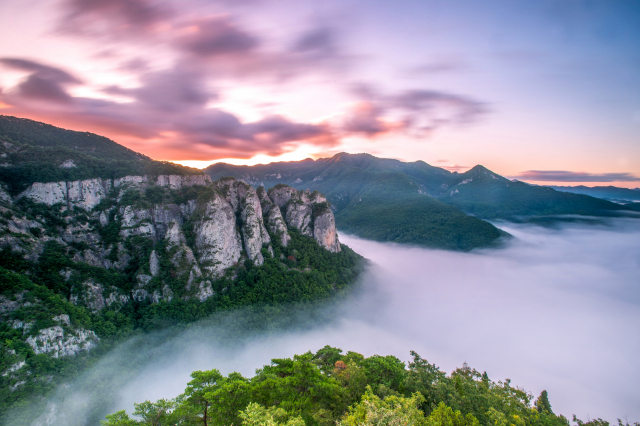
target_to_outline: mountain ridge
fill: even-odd
[[[433,166],[423,161],[403,162],[399,160],[380,158],[364,153],[355,154],[339,153],[331,157],[297,162],[272,163],[252,166],[235,166],[223,163],[216,163],[206,168],[205,172],[213,178],[229,175],[255,186],[283,183],[299,188],[315,189],[325,194],[335,212],[338,228],[356,235],[377,240],[416,244],[431,247],[464,250],[495,245],[504,234],[487,222],[479,220],[505,219],[515,221],[522,221],[534,216],[548,216],[574,214],[604,216],[615,215],[632,209],[584,195],[563,193],[549,188],[532,186],[522,182],[513,182],[479,164],[464,173],[457,173]]]

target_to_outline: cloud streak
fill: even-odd
[[[0,58],[0,64],[12,69],[29,72],[29,76],[17,85],[14,89],[18,96],[37,101],[48,101],[58,103],[70,103],[73,99],[67,92],[67,86],[74,84],[81,84],[80,80],[64,70],[46,65],[41,64],[37,62],[20,58]]]
[[[429,136],[433,131],[445,126],[458,126],[474,122],[488,112],[484,103],[470,98],[440,91],[416,89],[407,90],[392,94],[386,94],[376,87],[368,84],[358,84],[351,87],[351,92],[361,100],[347,115],[344,128],[347,132],[361,133],[373,137],[391,131],[400,131],[412,134],[419,137]]]
[[[515,178],[522,180],[561,182],[631,182],[640,181],[640,177],[634,175],[630,173],[604,173],[600,174],[583,172],[561,171],[548,171],[530,170],[521,173],[517,176]]]

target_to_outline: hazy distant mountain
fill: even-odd
[[[520,220],[526,216],[571,215],[607,216],[627,209],[617,204],[589,196],[557,191],[551,188],[532,185],[522,182],[513,182],[481,166],[476,166],[467,172],[459,174],[443,183],[442,192],[435,195],[443,202],[454,205],[466,212],[486,219],[503,218],[501,219]]]
[[[558,191],[587,195],[598,198],[615,200],[640,201],[640,188],[631,189],[612,186],[603,186],[589,187],[581,185],[579,186],[548,186]]]
[[[200,170],[181,166],[173,163],[156,161],[116,143],[108,138],[87,132],[80,132],[63,129],[47,124],[27,119],[0,115],[0,182],[6,185],[9,192],[14,195],[22,191],[35,182],[48,182],[71,181],[94,178],[115,179],[130,175],[174,175],[203,174]]]
[[[464,173],[456,173],[432,166],[422,161],[410,162],[379,158],[366,154],[352,154],[340,153],[331,158],[250,166],[234,166],[218,162],[204,170],[214,179],[224,176],[231,176],[256,186],[270,187],[278,183],[286,183],[297,188],[315,189],[325,194],[334,207],[339,228],[367,238],[386,241],[411,242],[427,245],[457,244],[459,248],[468,248],[475,244],[488,243],[499,236],[494,230],[468,216],[464,216],[462,212],[486,219],[502,219],[521,220],[526,216],[577,214],[603,216],[614,214],[629,209],[611,202],[588,196],[557,191],[551,188],[530,185],[523,182],[513,182],[479,165]]]

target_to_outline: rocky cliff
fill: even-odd
[[[323,195],[280,185],[267,191],[230,178],[213,181],[207,176],[164,175],[155,177],[129,176],[114,180],[94,179],[66,182],[34,183],[14,198],[0,187],[0,266],[18,271],[22,261],[31,264],[24,277],[38,276],[43,285],[15,284],[16,276],[1,267],[0,272],[8,277],[0,290],[0,321],[9,325],[12,339],[23,342],[22,349],[0,348],[4,366],[0,379],[5,381],[11,392],[32,382],[34,368],[40,368],[27,357],[41,355],[59,359],[87,355],[100,341],[98,334],[107,335],[116,331],[93,324],[86,315],[90,313],[106,318],[126,306],[130,310],[142,305],[180,300],[204,302],[219,292],[222,299],[227,288],[235,284],[238,271],[247,271],[248,266],[260,268],[267,260],[272,259],[271,268],[308,275],[308,261],[302,254],[298,264],[297,250],[290,248],[293,233],[313,238],[303,243],[314,245],[313,240],[332,257],[341,250],[332,210]]]
[[[224,178],[214,182],[206,175],[162,175],[157,177],[129,176],[113,180],[96,179],[68,182],[34,183],[14,199],[4,192],[0,198],[0,249],[8,248],[32,261],[37,261],[48,244],[55,243],[74,251],[73,260],[94,267],[117,271],[135,271],[135,284],[129,292],[69,267],[62,278],[71,285],[69,300],[94,312],[116,304],[120,306],[132,300],[156,302],[169,301],[176,297],[204,300],[214,294],[211,282],[224,276],[232,276],[234,267],[247,259],[257,266],[263,265],[266,256],[273,256],[272,239],[286,248],[291,238],[290,231],[293,227],[303,235],[314,238],[318,244],[334,254],[341,250],[333,214],[325,198],[317,192],[301,191],[281,184],[267,191],[262,187],[256,189],[232,178]],[[167,283],[166,274],[183,282],[184,288],[173,288]]]

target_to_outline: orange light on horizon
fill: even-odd
[[[329,154],[318,151],[312,147],[300,147],[294,151],[282,154],[278,156],[271,156],[260,154],[247,159],[233,158],[224,158],[212,160],[165,160],[185,166],[202,169],[216,163],[226,163],[239,166],[240,165],[253,166],[259,164],[265,164],[277,162],[300,161],[309,158],[315,159],[323,157]]]

